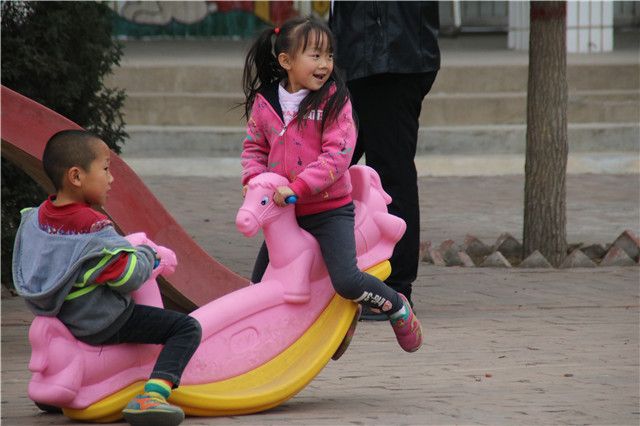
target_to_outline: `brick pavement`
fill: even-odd
[[[416,354],[405,354],[398,348],[387,323],[360,323],[351,348],[339,362],[330,362],[320,375],[293,399],[269,412],[248,416],[217,418],[187,418],[185,425],[325,425],[526,424],[604,424],[631,425],[640,422],[639,267],[556,270],[551,271],[447,268],[421,265],[414,291],[418,314],[427,331],[427,345]],[[505,230],[520,238],[522,218],[522,177],[487,177],[479,178],[421,178],[423,237],[438,242],[448,238],[460,241],[468,231],[490,244]],[[240,274],[248,275],[259,240],[242,238],[234,229],[233,220],[239,201],[237,181],[231,178],[187,178],[145,176],[145,182],[185,228],[212,255]],[[638,233],[640,225],[638,175],[581,175],[568,177],[568,234],[570,242],[610,242],[625,228]],[[30,317],[19,299],[2,297],[2,425],[44,425],[77,424],[61,416],[40,414],[26,396],[28,349],[26,334]]]
[[[491,246],[502,232],[509,232],[518,240],[522,241],[523,199],[524,176],[451,177],[421,177],[419,181],[421,210],[421,240],[430,240],[437,244],[448,238],[462,244],[466,233],[472,233]],[[240,203],[239,179],[230,177],[211,178],[197,177],[172,177],[154,175],[141,177],[167,208],[204,249],[235,271],[246,276],[250,274],[253,258],[261,242],[258,238],[247,239],[237,232],[234,224],[236,209]],[[624,229],[630,229],[640,236],[640,181],[637,174],[617,175],[586,174],[567,176],[567,238],[570,243],[611,243]]]

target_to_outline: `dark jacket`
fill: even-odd
[[[369,1],[357,2],[335,1],[330,19],[330,26],[337,40],[336,59],[338,67],[346,73],[346,81],[383,73],[414,73],[436,71],[440,68],[440,53],[437,40],[439,28],[439,17],[438,2],[386,1]]]

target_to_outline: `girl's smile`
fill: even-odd
[[[333,52],[328,49],[328,42],[323,35],[319,35],[315,43],[309,43],[305,49],[298,52],[294,57],[287,54],[282,54],[281,64],[288,74],[288,82],[286,88],[290,93],[294,93],[302,89],[307,89],[311,91],[319,90],[327,81],[333,71]]]

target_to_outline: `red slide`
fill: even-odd
[[[111,161],[111,170],[116,182],[127,183],[113,186],[104,210],[124,235],[142,231],[157,244],[169,247],[176,253],[179,263],[175,273],[168,279],[159,279],[163,296],[169,307],[174,306],[183,310],[190,311],[210,301],[247,285],[248,280],[236,274],[212,258],[198,245],[190,237],[165,209],[139,178],[120,157],[113,155]],[[2,156],[21,168],[46,190],[52,192],[52,185],[42,169],[41,160],[46,142],[56,132],[67,129],[81,129],[78,125],[53,111],[3,86],[1,92],[1,120]]]

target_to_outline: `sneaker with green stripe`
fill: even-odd
[[[183,410],[179,407],[169,404],[161,394],[156,392],[145,392],[138,395],[131,401],[128,404],[122,412],[125,419],[128,423],[134,426],[177,426],[184,420],[185,416]]]
[[[397,314],[398,316],[394,318],[395,314],[390,317],[390,321],[397,340],[402,349],[408,352],[416,352],[422,345],[423,341],[422,328],[420,323],[414,313],[408,300],[403,294],[399,294],[404,306],[404,315]]]

